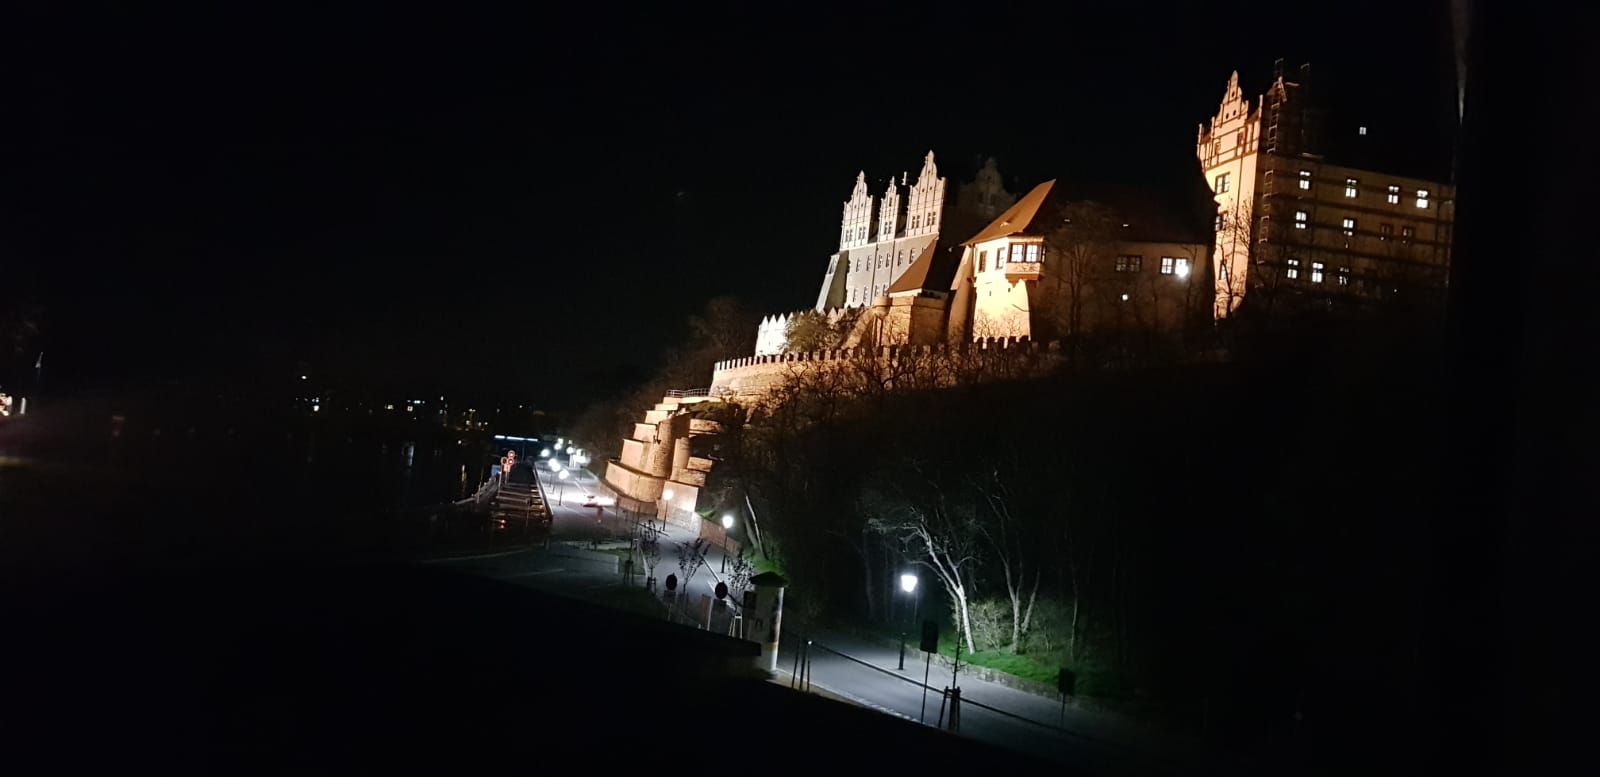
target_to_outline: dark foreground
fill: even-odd
[[[755,646],[479,578],[407,567],[220,569],[152,576],[10,581],[2,596],[8,654],[3,665],[9,771],[72,773],[97,765],[211,773],[468,773],[560,767],[597,770],[660,769],[886,767],[917,774],[936,767],[1038,767],[1016,756],[844,704],[792,692],[745,672]]]

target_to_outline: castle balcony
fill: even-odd
[[[1037,280],[1040,275],[1041,262],[1011,262],[1006,264],[1004,270],[1006,279],[1013,282],[1021,280]]]

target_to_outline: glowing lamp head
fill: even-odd
[[[563,480],[568,479],[569,475],[569,471],[562,469],[558,474],[558,479]]]
[[[571,454],[573,453],[575,449],[571,446],[566,447],[566,453],[570,455]]]
[[[672,500],[674,495],[670,489],[664,491],[662,495],[662,499],[669,502]]]
[[[1177,265],[1176,272],[1177,276],[1181,278],[1189,276],[1190,268],[1187,263]]]
[[[541,457],[545,458],[549,458],[551,455],[551,451],[548,447],[541,450]]]
[[[723,515],[721,520],[722,524],[725,529],[731,529],[733,526],[735,521],[734,516],[730,513]]]
[[[900,585],[903,591],[909,594],[915,591],[918,583],[918,578],[915,574],[909,573],[905,573],[900,576]]]

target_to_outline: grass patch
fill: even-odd
[[[1007,673],[1028,680],[1052,685],[1056,683],[1061,665],[1050,657],[1043,657],[1026,654],[1016,654],[1003,650],[981,650],[975,653],[968,653],[963,646],[960,657],[962,662]],[[939,654],[953,660],[956,656],[956,638],[950,634],[942,634],[939,645]]]

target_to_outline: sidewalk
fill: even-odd
[[[1050,726],[1055,726],[1096,739],[1132,747],[1150,744],[1151,734],[1136,726],[1108,715],[1067,705],[1064,711],[1059,699],[1051,699],[990,682],[968,674],[964,663],[961,673],[954,683],[961,688],[964,699],[986,705]],[[926,656],[913,642],[907,645],[904,671],[898,670],[899,646],[890,647],[870,640],[822,630],[803,635],[815,642],[921,683],[926,667]],[[927,684],[936,688],[952,686],[951,671],[934,664]]]

